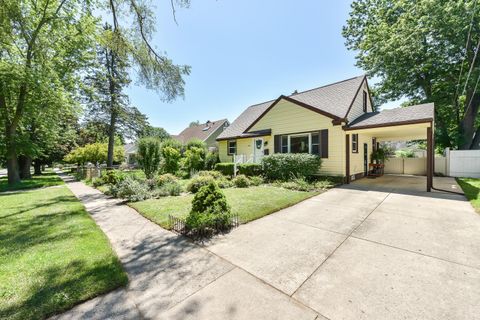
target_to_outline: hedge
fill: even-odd
[[[225,175],[232,176],[233,176],[234,172],[234,163],[217,163],[215,166],[215,170],[220,172]]]
[[[242,163],[244,164],[240,164],[236,167],[238,167],[239,174],[242,174],[248,176],[257,176],[262,175],[263,169],[262,171],[262,166],[261,164],[253,163]]]
[[[317,174],[321,166],[321,160],[319,156],[304,153],[290,154],[278,153],[263,157],[262,161],[264,174],[267,179],[272,180],[281,180],[285,181],[291,179],[311,176]]]

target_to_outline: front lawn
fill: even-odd
[[[243,223],[257,219],[269,214],[290,206],[319,193],[318,191],[314,192],[306,192],[289,190],[272,186],[257,186],[259,187],[239,188],[230,188],[222,190],[225,194],[234,214],[238,214],[241,222]],[[171,214],[178,217],[184,217],[190,212],[193,196],[192,194],[176,197],[165,197],[157,199],[151,199],[139,202],[128,203],[129,205],[146,217],[163,227],[168,229],[168,215]]]
[[[461,187],[465,194],[465,195],[475,209],[476,211],[480,213],[480,179],[476,178],[457,178],[457,182]]]
[[[127,276],[106,237],[85,210],[83,206],[56,175],[48,174],[23,183],[24,187],[60,185],[55,187],[24,191],[0,193],[0,319],[41,319],[68,309],[81,302],[126,284]]]
[[[56,173],[50,171],[40,175],[36,176],[36,175],[32,176],[32,179],[23,180],[19,183],[9,187],[7,177],[0,177],[0,192],[24,189],[29,189],[33,188],[53,186],[61,184],[62,180],[58,176]]]

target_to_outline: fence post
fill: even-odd
[[[234,164],[234,168],[233,173],[234,177],[236,177],[237,165],[237,163],[236,154],[233,155]]]
[[[445,150],[445,168],[446,176],[450,176],[450,149],[448,146]]]

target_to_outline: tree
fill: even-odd
[[[170,135],[168,133],[164,128],[151,126],[152,125],[146,125],[140,135],[142,137],[155,137],[162,141],[169,139],[170,139]]]
[[[190,74],[190,67],[176,65],[164,55],[159,54],[151,44],[151,39],[155,29],[155,17],[151,9],[151,4],[149,0],[105,0],[107,10],[113,21],[113,29],[109,32],[104,32],[102,38],[102,45],[110,51],[110,63],[114,61],[123,62],[123,68],[129,68],[125,61],[130,61],[137,71],[139,82],[149,89],[155,90],[162,95],[163,100],[170,101],[184,94],[184,83],[183,76]],[[109,85],[113,88],[118,86],[117,82],[122,82],[121,73],[112,72],[109,76]],[[108,165],[112,163],[113,147],[113,133],[116,127],[110,123],[109,152]],[[189,7],[190,0],[171,0],[173,12],[175,15],[175,3],[180,6]],[[115,90],[110,90],[110,104],[113,106],[117,104]],[[118,18],[122,15],[123,25]],[[133,23],[133,27],[126,26]]]
[[[198,126],[200,125],[200,121],[198,120],[190,122],[189,127],[193,127]]]
[[[480,148],[479,106],[480,102],[480,57],[476,57],[480,47],[480,5],[476,6],[476,0],[436,1],[421,0],[417,1],[399,0],[357,0],[352,5],[352,10],[343,31],[347,47],[357,52],[357,65],[366,71],[368,75],[377,77],[380,81],[374,89],[375,99],[380,102],[407,97],[411,103],[428,102],[435,102],[436,142],[443,147]]]
[[[95,22],[91,14],[90,2],[55,0],[21,1],[16,0],[0,0],[0,122],[3,126],[5,138],[4,149],[8,172],[8,184],[14,184],[20,180],[18,160],[20,140],[26,137],[21,131],[27,128],[29,124],[27,118],[33,119],[45,105],[39,106],[33,98],[41,95],[50,96],[57,94],[67,96],[80,78],[79,70],[83,67],[88,59],[95,29]]]
[[[160,167],[161,159],[161,143],[157,138],[151,137],[139,139],[138,146],[138,159],[139,163],[142,167],[145,174],[148,179],[151,179],[158,171]]]

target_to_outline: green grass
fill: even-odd
[[[231,188],[222,190],[225,194],[232,209],[232,213],[238,214],[240,219],[243,223],[257,219],[269,214],[290,206],[319,193],[320,192],[306,192],[296,191],[270,186],[260,186],[242,189],[240,188]],[[193,195],[186,195],[177,197],[167,197],[156,199],[151,199],[139,202],[129,203],[130,206],[134,208],[147,218],[165,228],[169,228],[168,221],[168,215],[171,214],[178,217],[184,217],[190,212]]]
[[[62,181],[57,174],[50,171],[38,176],[32,176],[32,179],[22,180],[21,182],[11,186],[8,185],[7,177],[0,177],[0,192],[16,190],[37,188],[42,187],[46,187],[58,185],[62,183]]]
[[[480,179],[476,178],[457,178],[457,182],[461,187],[465,194],[465,195],[477,212],[480,213]]]
[[[86,212],[83,206],[68,189],[64,184],[57,187],[5,193],[0,193],[0,319],[41,319],[66,310],[83,301],[102,294],[127,283],[127,277],[107,238]],[[35,178],[35,186],[42,186],[41,181],[47,185],[64,183],[50,174]]]

